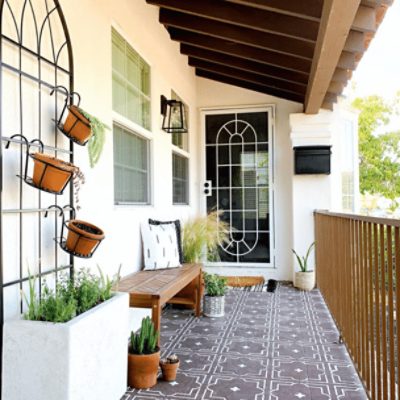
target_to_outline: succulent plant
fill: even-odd
[[[159,332],[155,328],[153,323],[150,318],[151,317],[143,318],[140,330],[135,334],[132,330],[130,337],[129,353],[142,355],[143,354],[150,354],[154,353],[158,351],[158,342]]]

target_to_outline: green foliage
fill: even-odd
[[[92,133],[88,143],[88,150],[90,165],[93,168],[98,161],[102,153],[106,138],[105,131],[112,129],[107,125],[105,124],[96,117],[88,113],[84,109],[79,109],[82,115],[90,121]]]
[[[149,317],[147,317],[142,319],[141,329],[135,334],[132,330],[130,337],[129,353],[134,354],[152,354],[158,351],[158,347],[157,345],[158,341],[159,333],[155,328],[153,323]]]
[[[315,242],[313,242],[309,247],[306,253],[306,256],[300,257],[298,254],[293,248],[292,251],[296,257],[297,260],[300,268],[301,272],[308,272],[308,259],[310,255],[312,249],[315,245]]]
[[[227,288],[227,279],[219,276],[216,274],[209,274],[204,272],[203,274],[204,278],[205,286],[207,295],[212,297],[217,296],[223,296],[226,294]]]
[[[84,269],[78,271],[75,278],[71,279],[66,275],[61,276],[55,290],[50,289],[45,281],[43,282],[41,299],[35,294],[36,278],[29,275],[29,300],[24,293],[24,296],[28,309],[23,318],[28,320],[45,321],[57,323],[67,322],[76,316],[81,314],[112,297],[112,288],[119,279],[119,271],[116,278],[112,280],[104,276],[99,267],[100,276],[95,275]]]
[[[399,205],[397,199],[400,195],[400,170],[399,165],[400,143],[400,131],[394,132],[384,132],[385,127],[389,124],[390,118],[398,113],[399,96],[392,102],[387,102],[381,97],[375,95],[362,98],[354,99],[353,106],[360,111],[359,120],[359,142],[360,164],[360,190],[362,194],[376,194],[384,197],[392,201],[392,208],[395,209]]]
[[[194,262],[200,262],[205,254],[213,255],[216,259],[218,246],[228,240],[229,224],[220,219],[220,212],[214,211],[203,217],[197,217],[188,221],[184,224],[182,232],[183,240],[183,254],[185,262],[189,263]]]

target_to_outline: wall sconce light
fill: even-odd
[[[162,130],[168,133],[186,133],[188,132],[184,106],[182,102],[177,100],[168,100],[165,96],[161,95],[161,113],[163,116]]]

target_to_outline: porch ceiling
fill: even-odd
[[[189,65],[194,67],[198,76],[303,103],[307,113],[317,113],[320,107],[331,109],[347,83],[374,35],[392,0],[298,0],[294,1],[274,0],[208,0],[196,1],[174,0],[145,0],[150,4],[160,7],[159,19],[169,32],[171,39],[180,42],[180,52],[188,57]]]

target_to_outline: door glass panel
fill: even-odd
[[[206,115],[206,179],[211,182],[211,192],[207,199],[207,211],[216,209],[222,212],[221,219],[227,222],[230,227],[228,242],[219,247],[217,260],[215,254],[209,257],[209,261],[219,261],[223,263],[270,263],[270,202],[269,181],[268,112],[247,112],[245,113],[210,115]]]

